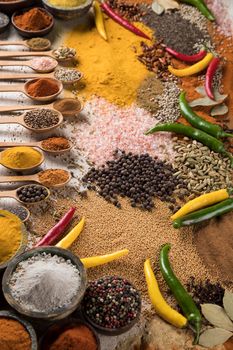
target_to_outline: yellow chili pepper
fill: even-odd
[[[123,249],[125,250],[118,251],[110,254],[99,256],[90,257],[81,259],[82,263],[84,264],[85,268],[89,268],[94,267],[105,264],[118,259],[128,254],[129,252],[129,250],[127,249]]]
[[[202,60],[186,68],[182,69],[176,69],[171,66],[168,66],[168,68],[169,72],[176,76],[181,77],[190,76],[200,72],[206,68],[214,57],[212,53],[208,53]]]
[[[85,220],[83,217],[80,222],[68,233],[65,237],[56,244],[56,247],[64,248],[65,249],[69,248],[76,239],[80,234],[82,231],[84,226]]]
[[[159,316],[168,322],[176,327],[181,328],[185,327],[187,324],[187,319],[182,315],[175,310],[170,307],[165,300],[162,295],[159,289],[159,287],[157,281],[150,264],[150,259],[147,259],[144,263],[144,274],[145,274],[148,291],[148,292],[151,302]]]
[[[94,8],[95,22],[96,27],[98,32],[103,39],[107,40],[107,36],[105,28],[103,13],[102,12],[99,4],[98,1],[94,1],[93,8]]]
[[[171,217],[172,220],[175,220],[184,216],[190,213],[203,208],[206,207],[210,206],[214,204],[222,201],[230,197],[229,191],[226,189],[223,189],[205,194],[204,194],[188,202],[183,206],[173,215]]]

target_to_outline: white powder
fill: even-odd
[[[44,312],[48,313],[65,306],[69,304],[80,288],[81,279],[79,270],[70,261],[56,255],[41,253],[20,263],[19,263],[10,280],[10,286],[13,297],[24,306],[27,310],[39,312]]]

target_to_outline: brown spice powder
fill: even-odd
[[[30,350],[31,348],[31,340],[29,334],[22,324],[15,320],[11,319],[4,318],[0,318],[0,330],[1,328],[0,337],[0,349],[3,350],[11,350],[15,349],[20,350]]]
[[[52,137],[42,141],[42,147],[47,150],[56,151],[61,150],[65,150],[70,148],[70,144],[68,139],[61,137]]]
[[[68,181],[69,177],[69,173],[65,170],[59,169],[49,169],[39,173],[39,179],[41,183],[45,186],[50,186],[59,185],[64,183]]]

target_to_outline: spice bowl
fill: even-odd
[[[32,31],[21,28],[16,24],[15,19],[16,16],[21,15],[25,12],[26,12],[31,9],[29,8],[24,8],[21,10],[14,12],[11,18],[12,25],[13,25],[16,30],[22,37],[29,38],[38,37],[42,37],[46,35],[53,29],[54,23],[54,19],[50,12],[49,13],[46,9],[39,7],[37,7],[41,10],[46,13],[46,15],[50,17],[51,18],[51,22],[49,26],[41,30]]]
[[[51,321],[60,320],[68,316],[75,311],[81,302],[84,295],[86,289],[87,281],[86,271],[80,259],[75,255],[71,252],[65,249],[54,247],[46,246],[48,247],[42,247],[34,248],[18,256],[12,260],[5,271],[3,276],[2,287],[5,298],[10,305],[16,310],[20,313],[26,316],[40,320]],[[65,262],[69,265],[73,264],[72,268],[76,268],[78,270],[80,278],[79,286],[69,303],[64,306],[55,308],[49,311],[37,311],[33,308],[27,307],[23,303],[21,299],[15,298],[12,291],[11,280],[14,274],[19,263],[24,263],[29,259],[34,258],[34,260],[42,258],[41,256],[55,259],[59,258],[63,258]],[[44,298],[48,298],[47,294],[42,300],[44,300]],[[22,283],[22,279],[20,277],[20,283]],[[54,283],[50,283],[53,287],[55,282]],[[47,276],[46,277],[46,281],[48,281]],[[71,288],[69,284],[67,287]],[[54,270],[53,275],[54,277]],[[43,306],[44,308],[44,301]]]
[[[86,2],[80,6],[74,7],[65,8],[52,5],[48,0],[42,0],[42,2],[45,8],[55,17],[65,20],[69,20],[75,18],[84,16],[89,10],[91,8],[93,1],[94,0],[86,0]]]
[[[40,78],[37,78],[29,80],[24,84],[24,89],[25,93],[29,98],[39,102],[49,102],[55,100],[61,93],[63,89],[63,87],[62,83],[58,80],[54,78],[47,78],[47,79],[56,83],[58,88],[58,91],[52,95],[40,97],[40,96],[35,97],[30,95],[28,91],[30,85],[36,83],[39,79]]]
[[[31,350],[38,350],[38,346],[37,337],[36,333],[32,325],[26,320],[21,317],[15,313],[10,311],[5,310],[1,310],[3,311],[0,311],[0,320],[1,318],[14,320],[20,323],[25,329],[28,333],[31,341]]]
[[[3,161],[3,164],[1,161],[2,153],[7,152],[8,149],[7,148],[1,152],[0,153],[0,164],[6,168],[12,170],[16,172],[30,171],[34,170],[40,166],[44,161],[45,160],[44,153],[42,151],[38,150],[36,150],[40,155],[40,159],[37,164],[33,165],[33,166],[17,168],[18,167],[13,167],[9,165],[6,165]]]
[[[42,337],[40,340],[39,345],[39,349],[42,350],[49,350],[49,349],[51,345],[57,338],[61,332],[81,325],[82,326],[86,326],[92,333],[95,339],[97,347],[96,350],[100,350],[101,349],[100,345],[100,341],[99,337],[97,333],[92,326],[86,322],[80,319],[72,318],[68,318],[68,319],[60,321],[55,324],[51,325],[46,332]]]
[[[7,1],[7,3],[4,1],[0,1],[0,11],[3,11],[4,13],[11,14],[14,12],[26,7],[32,6],[35,2],[34,0],[14,0],[10,1]]]
[[[8,16],[4,13],[1,13],[0,11],[1,22],[0,29],[0,33],[2,33],[6,31],[10,23],[10,20]]]

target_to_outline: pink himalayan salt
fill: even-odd
[[[74,132],[74,136],[77,141],[78,147],[83,150],[89,160],[99,166],[103,164],[108,160],[113,159],[113,152],[117,149],[124,150],[127,152],[132,152],[137,154],[148,153],[152,156],[158,156],[160,160],[169,159],[173,159],[172,141],[170,133],[157,133],[153,135],[144,136],[144,132],[156,124],[155,119],[150,116],[146,111],[133,105],[127,108],[123,109],[113,105],[101,98],[94,98],[86,104],[85,109],[89,114],[89,124],[85,123],[79,123]]]
[[[51,71],[55,69],[57,65],[57,61],[55,59],[48,57],[38,57],[33,59],[31,65],[32,68],[39,71]]]
[[[226,36],[232,36],[232,31],[233,33],[232,26],[232,21],[229,15],[229,10],[222,0],[206,0],[206,4],[213,13],[216,19],[216,22],[218,26],[218,30],[223,34]]]

